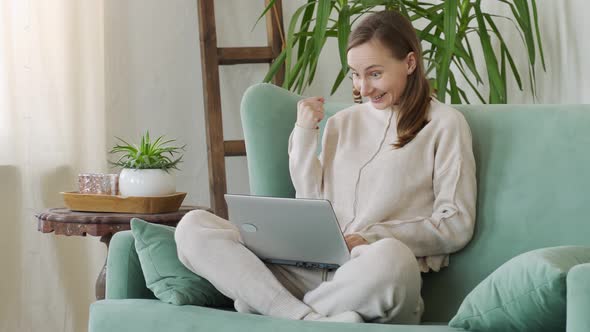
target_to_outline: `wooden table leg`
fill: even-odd
[[[101,300],[105,298],[106,280],[106,266],[107,262],[105,258],[105,262],[97,278],[95,288],[95,295],[97,300]],[[110,241],[112,237],[112,233],[106,234],[108,235],[103,235],[100,239],[101,242],[105,243],[107,250],[107,259],[108,257],[108,252]]]

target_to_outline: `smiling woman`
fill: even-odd
[[[422,54],[420,42],[411,23],[404,16],[394,11],[384,11],[368,17],[351,33],[348,46],[347,58],[349,66],[352,70],[353,86],[364,97],[369,97],[373,106],[379,109],[383,109],[394,105],[399,107],[399,111],[397,127],[398,140],[394,145],[399,148],[410,142],[426,124],[426,112],[430,102],[430,86],[425,74],[422,58]]]
[[[394,11],[384,11],[367,16],[350,35],[347,58],[354,86],[367,101],[338,112],[327,120],[322,139],[321,156],[315,157],[319,133],[317,122],[323,119],[324,97],[310,97],[298,102],[297,121],[290,138],[289,149],[291,178],[298,198],[319,198],[331,201],[352,254],[373,248],[383,260],[375,260],[406,278],[390,278],[380,284],[383,288],[398,289],[406,294],[405,300],[394,302],[393,307],[382,307],[380,312],[400,312],[414,305],[412,315],[397,314],[380,315],[362,306],[355,305],[354,298],[340,299],[367,321],[417,323],[423,310],[418,283],[421,277],[412,271],[438,271],[448,264],[448,255],[461,249],[470,241],[474,228],[476,192],[475,162],[471,145],[471,133],[462,113],[433,99],[423,68],[420,45],[411,24],[405,17]],[[377,270],[377,266],[361,265],[353,259],[340,268],[348,270],[347,278],[352,284],[368,282],[367,271]],[[410,261],[379,246],[394,241],[408,250],[416,257]],[[382,303],[378,294],[363,293],[365,303]],[[387,264],[387,258],[397,263]]]
[[[371,15],[352,32],[348,49],[348,65],[353,71],[354,85],[369,101],[337,112],[326,121],[322,137],[321,156],[317,155],[320,131],[318,123],[324,119],[324,97],[318,96],[302,99],[297,104],[297,119],[289,139],[288,147],[290,175],[298,198],[324,199],[331,202],[345,240],[351,252],[351,259],[335,270],[307,269],[301,267],[266,265],[240,242],[240,233],[229,221],[206,212],[187,214],[180,222],[176,231],[178,254],[185,266],[208,280],[233,301],[237,311],[261,314],[291,319],[354,322],[418,324],[423,312],[420,271],[438,271],[448,264],[448,255],[461,249],[470,241],[474,229],[476,186],[470,128],[460,112],[433,99],[422,69],[419,42],[411,25],[401,14],[387,11]],[[234,275],[249,276],[236,282]]]

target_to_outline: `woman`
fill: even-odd
[[[351,33],[347,56],[354,87],[368,102],[342,110],[328,120],[324,131],[321,157],[316,157],[319,134],[318,123],[324,116],[323,97],[306,98],[298,103],[297,120],[289,142],[290,171],[298,198],[323,198],[331,201],[351,252],[351,260],[334,271],[264,264],[241,244],[238,230],[227,221],[204,211],[192,211],[181,220],[176,232],[179,257],[188,268],[207,279],[223,293],[234,300],[236,310],[292,319],[418,324],[423,311],[420,272],[437,271],[448,264],[448,254],[460,250],[471,239],[474,227],[476,194],[475,163],[472,150],[470,129],[461,113],[432,99],[421,58],[420,43],[410,22],[399,13],[386,11],[370,15]]]

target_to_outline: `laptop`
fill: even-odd
[[[298,199],[243,195],[225,194],[230,221],[239,229],[244,245],[264,262],[310,268],[336,269],[350,259],[350,254],[331,204],[328,200],[316,199]]]

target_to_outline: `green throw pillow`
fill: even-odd
[[[157,298],[165,302],[177,305],[192,305],[218,307],[232,307],[232,301],[219,292],[210,282],[187,269],[179,260],[174,237],[174,228],[169,226],[154,224],[134,217],[131,221],[131,226],[136,248],[147,287],[154,293]]]
[[[454,318],[449,323],[449,327],[462,328],[472,331],[500,331],[504,332],[517,331],[533,331],[537,332],[565,330],[566,322],[566,277],[569,270],[576,265],[583,263],[590,262],[590,248],[577,246],[563,246],[535,250],[520,255],[510,260],[501,266],[477,286],[464,300]]]

